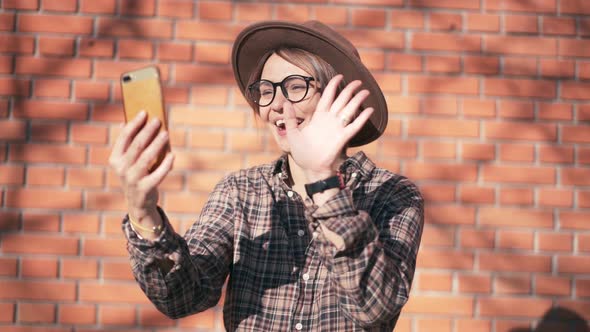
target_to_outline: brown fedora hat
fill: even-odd
[[[333,66],[337,73],[343,74],[346,81],[361,80],[364,88],[370,90],[370,95],[364,103],[363,107],[373,107],[375,111],[362,129],[349,141],[349,146],[360,146],[371,142],[380,137],[386,127],[388,119],[388,111],[384,96],[378,84],[370,72],[361,61],[358,51],[347,39],[323,23],[316,21],[309,21],[301,24],[279,21],[264,21],[247,26],[237,37],[234,43],[232,53],[232,62],[234,74],[240,89],[244,97],[251,73],[256,67],[262,57],[270,51],[283,47],[299,48],[317,55]]]

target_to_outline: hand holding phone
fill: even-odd
[[[160,128],[160,132],[167,130],[168,128],[164,105],[163,95],[160,80],[160,76],[158,68],[153,66],[143,68],[127,72],[121,75],[121,86],[123,99],[125,119],[126,122],[130,121],[136,117],[139,112],[144,111],[148,114],[147,124],[152,118],[158,118],[161,124]],[[170,146],[168,143],[149,167],[150,172],[157,168],[170,150]]]

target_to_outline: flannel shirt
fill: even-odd
[[[360,151],[340,165],[346,187],[320,207],[314,205],[310,198],[303,198],[287,185],[287,158],[285,154],[275,162],[239,171],[227,176],[215,187],[197,220],[183,237],[174,232],[164,212],[160,210],[165,224],[163,233],[154,241],[142,239],[133,230],[126,216],[123,221],[133,273],[141,288],[158,309],[171,318],[179,318],[205,310],[216,305],[227,280],[224,310],[225,329],[232,331],[392,331],[409,294],[423,227],[423,199],[416,186],[404,177],[379,168]],[[319,224],[341,236],[346,246],[338,249],[326,239]],[[169,268],[162,269],[163,262],[168,262]]]

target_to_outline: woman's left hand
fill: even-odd
[[[336,98],[337,87],[343,79],[343,75],[337,75],[329,81],[325,88],[309,123],[304,128],[298,128],[293,103],[286,101],[283,107],[286,133],[291,155],[295,161],[306,173],[310,181],[322,179],[335,173],[337,159],[341,154],[346,144],[363,126],[370,117],[374,110],[370,106],[355,116],[362,103],[369,95],[368,89],[354,93],[362,85],[361,81],[351,81]]]

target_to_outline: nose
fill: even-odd
[[[282,112],[283,106],[283,105],[287,99],[284,95],[284,94],[281,87],[277,86],[275,91],[275,95],[273,100],[271,104],[269,105],[271,109],[277,112]]]

